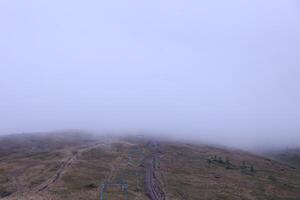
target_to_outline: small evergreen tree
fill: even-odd
[[[245,161],[243,159],[242,164],[242,166],[245,167],[246,165]]]
[[[230,162],[227,156],[225,160],[226,165],[230,165]]]
[[[251,165],[250,170],[253,174],[255,171],[254,167],[252,166],[254,165]]]
[[[241,168],[243,169],[247,168],[246,163],[243,159]]]
[[[210,158],[208,160],[207,158],[207,163],[210,165],[212,161]]]
[[[218,162],[220,163],[224,163],[221,156],[220,158],[219,156]]]

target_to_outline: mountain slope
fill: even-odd
[[[110,199],[125,199],[127,193],[130,199],[144,200],[151,198],[164,199],[229,199],[286,200],[299,199],[300,193],[300,172],[298,168],[266,157],[255,155],[245,151],[209,146],[166,141],[155,142],[151,139],[139,136],[120,137],[104,136],[77,133],[51,134],[12,135],[0,138],[0,198],[11,200],[42,200],[83,199],[88,200],[99,199],[100,191],[100,186],[106,183],[105,196]],[[125,185],[129,185],[126,192]]]

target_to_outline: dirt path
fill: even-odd
[[[55,173],[49,178],[45,181],[31,190],[34,192],[38,192],[43,191],[49,187],[49,185],[57,181],[61,176],[61,175],[67,167],[71,165],[77,157],[78,155],[78,153],[75,154],[68,158],[64,161],[62,163]]]
[[[96,148],[104,144],[102,143],[94,143],[96,144],[88,145],[87,145],[79,147],[75,150],[72,149],[71,154],[71,155],[64,160],[60,166],[52,176],[39,185],[32,189],[32,192],[39,192],[44,191],[52,184],[56,182],[61,178],[62,174],[66,171],[68,167],[72,165],[83,152]]]
[[[145,177],[145,181],[147,192],[151,200],[165,200],[165,195],[163,191],[160,187],[160,185],[157,179],[156,178],[157,163],[159,158],[161,154],[160,149],[159,151],[159,146],[158,142],[153,142],[152,145],[151,150],[152,148],[152,153],[145,161],[145,173],[146,173]]]
[[[126,154],[122,153],[119,157],[110,164],[111,168],[111,169],[105,180],[109,181],[113,181],[113,179],[115,175],[115,174],[118,170],[120,167],[123,162],[124,164],[124,155]]]

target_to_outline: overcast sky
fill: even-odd
[[[244,145],[270,144],[291,145],[300,144],[300,4],[298,0],[215,0],[211,1],[187,0],[150,0],[103,1],[89,0],[0,0],[0,133],[25,132],[64,129],[92,129],[137,130],[160,132],[187,138],[206,139]]]

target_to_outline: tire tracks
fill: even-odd
[[[160,157],[161,153],[161,152],[159,149],[159,143],[157,142],[152,142],[151,145],[151,154],[145,161],[145,182],[147,193],[150,199],[153,200],[165,200],[165,194],[163,190],[161,188],[159,182],[156,177],[157,165],[157,163]]]

